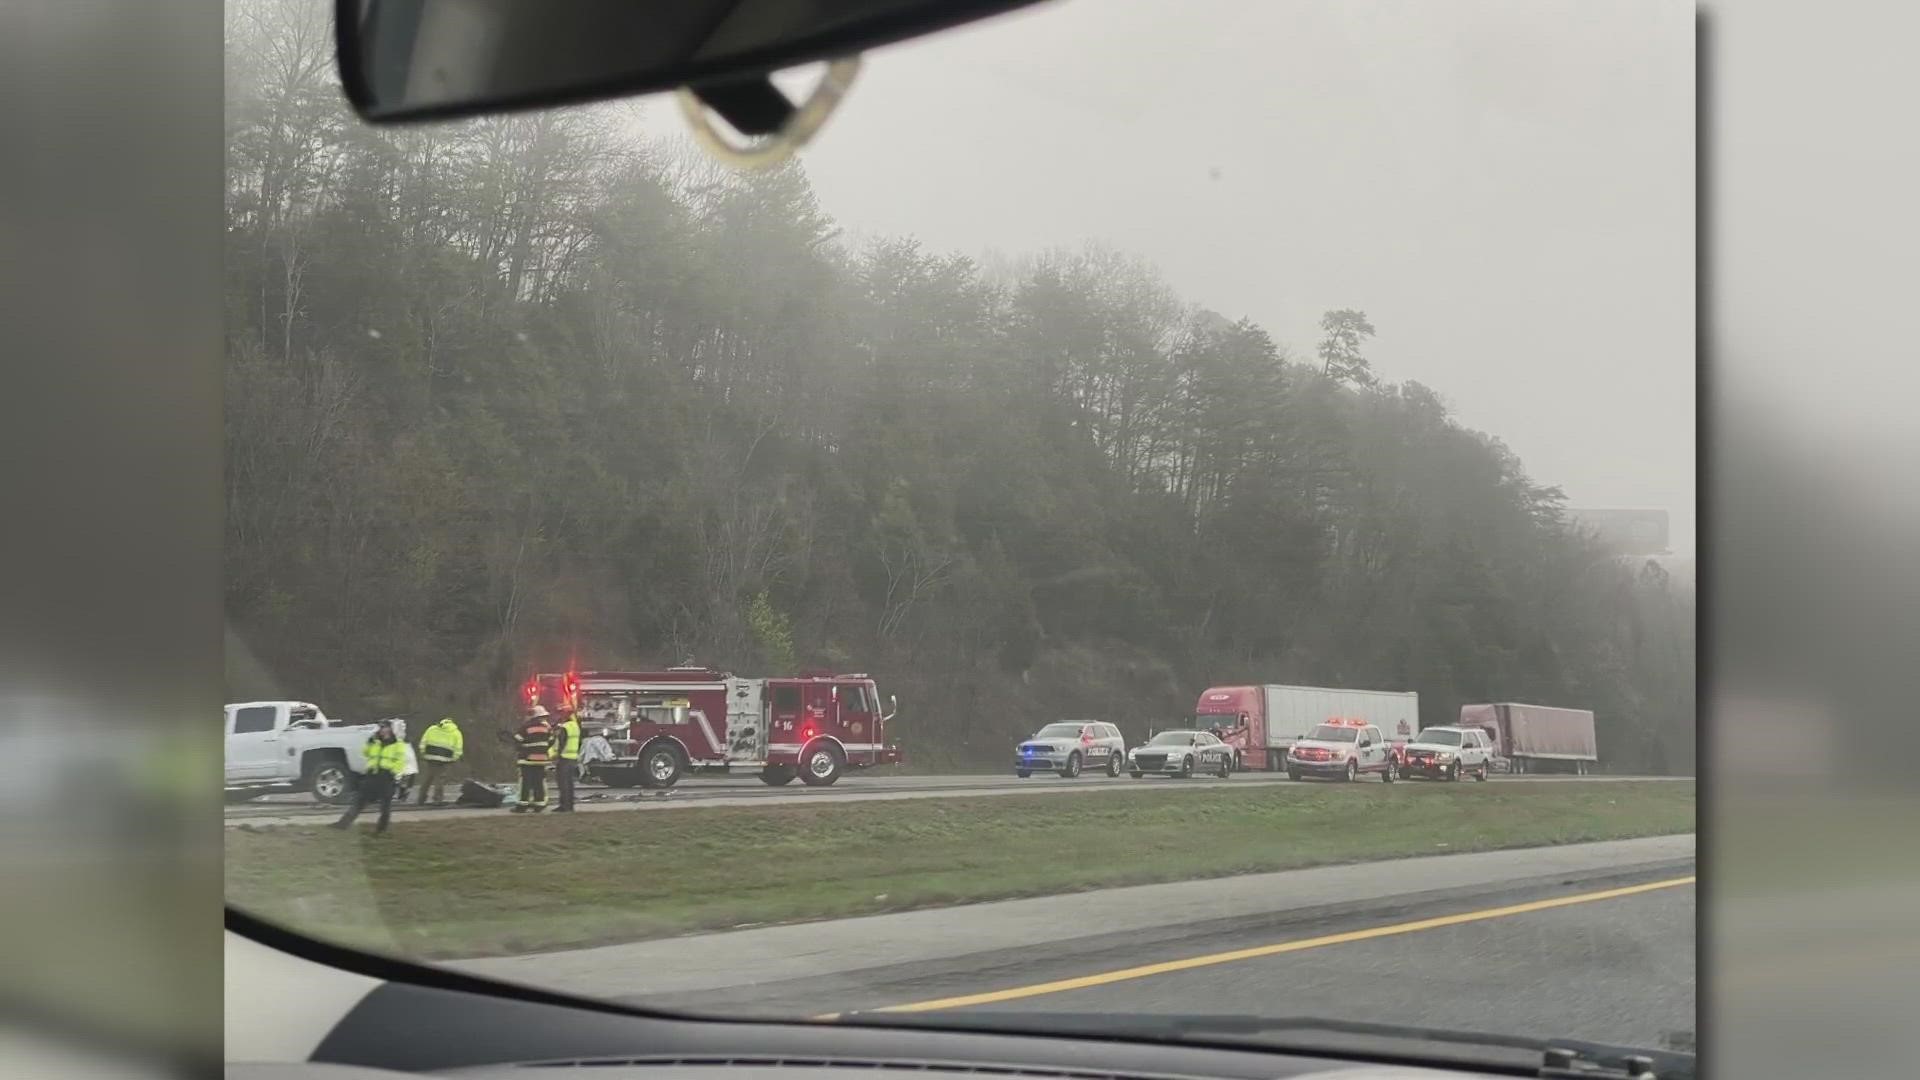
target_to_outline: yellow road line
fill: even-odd
[[[1636,895],[1696,883],[1696,877],[1692,875],[1631,886],[1564,896],[1267,945],[1139,966],[1032,985],[885,1007],[876,1012],[925,1012],[1001,1002],[1111,984],[1124,981],[1335,945],[1381,938]],[[833,1013],[816,1019],[837,1019],[843,1014]]]

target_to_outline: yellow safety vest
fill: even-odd
[[[421,738],[421,756],[427,760],[450,761],[458,760],[463,754],[463,734],[451,719],[444,719],[423,732]]]
[[[555,755],[564,760],[577,760],[580,753],[582,735],[578,717],[570,716],[553,728]]]
[[[366,773],[384,772],[397,776],[404,770],[406,761],[406,745],[398,739],[391,743],[382,743],[376,738],[368,741],[365,746]]]

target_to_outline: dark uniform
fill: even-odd
[[[545,711],[542,707],[529,716],[515,734],[520,781],[519,796],[512,812],[543,811],[546,805],[545,773],[549,762],[552,733]]]
[[[582,739],[581,726],[577,716],[570,713],[566,719],[552,727],[552,750],[559,800],[556,812],[570,812],[574,810],[575,790]]]

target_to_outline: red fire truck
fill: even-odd
[[[614,758],[592,764],[592,775],[613,787],[669,788],[687,773],[756,773],[767,785],[782,786],[797,778],[814,787],[833,784],[845,770],[901,762],[901,750],[885,742],[885,724],[895,715],[898,703],[891,698],[884,713],[874,681],[865,674],[810,673],[788,678],[746,678],[703,667],[675,667],[664,671],[624,672],[589,671],[534,675],[522,688],[525,706],[543,705],[556,716],[577,713],[585,736],[604,735]]]

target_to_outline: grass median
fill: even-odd
[[[814,920],[960,903],[1399,857],[1692,832],[1696,826],[1693,782],[1546,783],[1218,786],[1205,790],[1133,789],[1084,797],[1041,796],[967,797],[741,808],[723,807],[402,823],[383,836],[307,827],[226,830],[226,897],[249,911],[335,941],[426,958],[472,957],[566,948],[772,923]]]

